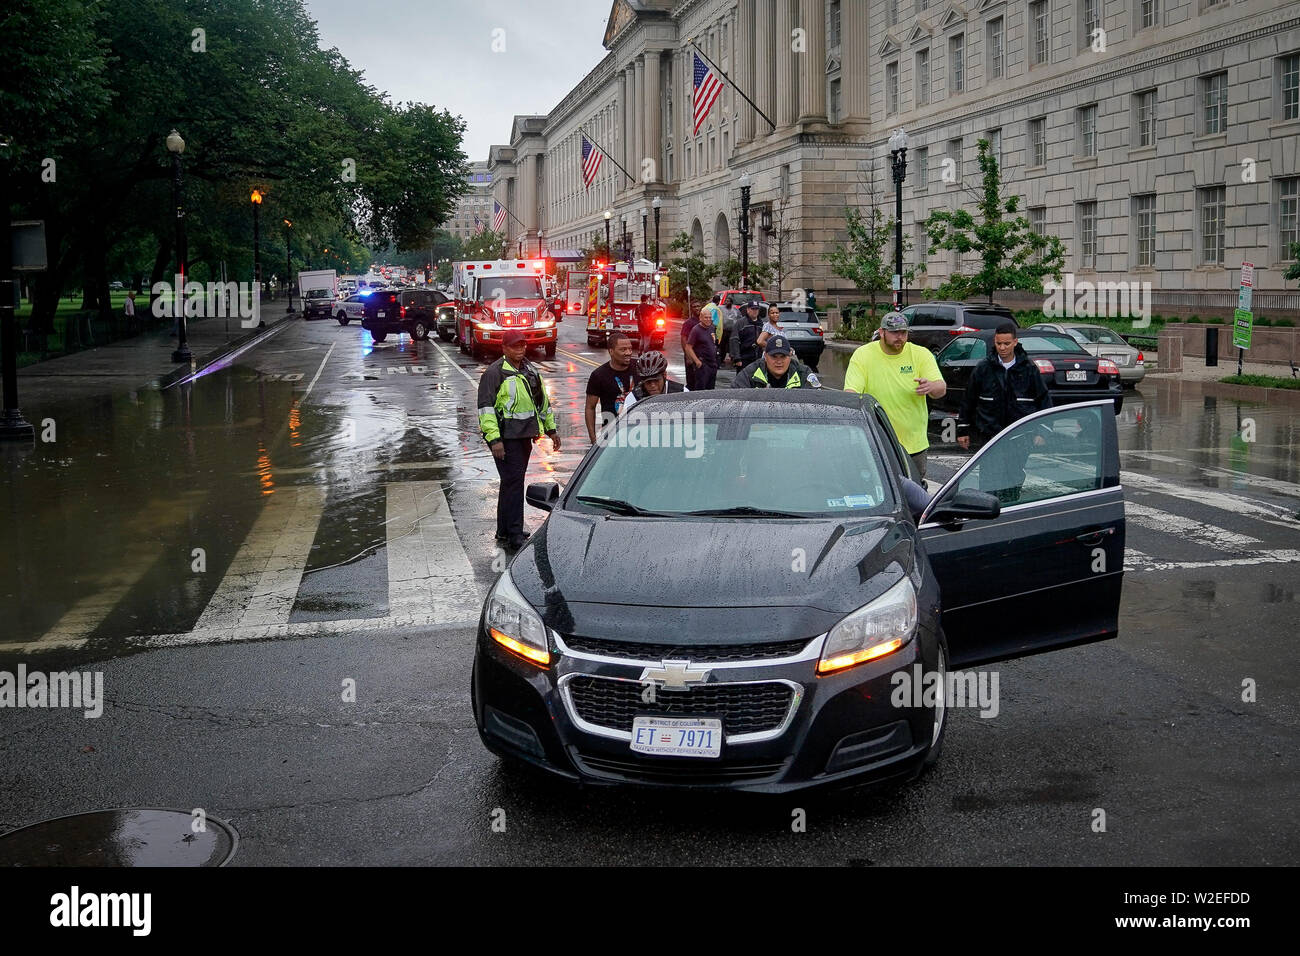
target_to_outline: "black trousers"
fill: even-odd
[[[693,391],[697,390],[696,379],[696,370],[694,365],[687,359],[685,363],[685,385],[688,390]]]
[[[500,537],[515,538],[524,536],[525,475],[533,444],[532,438],[502,439],[505,449],[504,459],[493,458],[500,478],[497,512],[497,525],[496,534]]]
[[[705,364],[695,370],[694,379],[695,379],[694,390],[711,390],[715,388],[715,384],[717,372],[717,367]]]

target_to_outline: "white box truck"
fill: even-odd
[[[336,293],[337,275],[335,269],[325,270],[303,271],[298,274],[298,281],[304,319],[329,318],[333,316]]]

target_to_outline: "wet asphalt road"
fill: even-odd
[[[4,459],[0,498],[10,530],[0,560],[0,664],[103,670],[108,701],[99,720],[64,711],[0,710],[0,831],[58,815],[109,806],[199,807],[234,824],[242,836],[236,863],[372,863],[1277,864],[1297,858],[1297,670],[1293,645],[1300,541],[1300,426],[1293,411],[1213,400],[1195,386],[1150,378],[1120,416],[1131,551],[1118,641],[1000,664],[1001,713],[989,721],[972,710],[952,712],[940,765],[922,781],[885,791],[772,799],[580,789],[504,769],[479,743],[468,707],[474,619],[492,577],[495,472],[477,434],[474,391],[480,366],[443,343],[371,342],[355,325],[292,322],[235,362],[183,388],[25,401],[28,418],[56,420],[59,440]],[[605,357],[569,325],[556,360],[541,363],[557,397],[564,451],[534,454],[529,480],[564,479],[586,450],[580,399],[589,371]],[[463,549],[464,565],[429,569],[423,605],[396,587],[395,555],[420,550],[411,535]],[[821,369],[827,385],[841,384],[845,356],[828,352]],[[937,472],[957,464],[955,448],[935,448]],[[261,578],[237,573],[243,562],[261,556]],[[807,811],[807,832],[791,832],[794,810]],[[1244,680],[1258,682],[1258,701],[1242,702]],[[412,528],[430,514],[446,519],[435,530]],[[355,681],[356,704],[340,700],[344,681]],[[1091,829],[1098,809],[1106,812],[1106,832]],[[398,496],[415,488],[413,512]]]

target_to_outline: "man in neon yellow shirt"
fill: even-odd
[[[891,312],[882,317],[879,341],[866,344],[855,351],[849,362],[844,385],[846,391],[870,394],[882,405],[900,443],[913,460],[923,479],[926,471],[927,429],[929,418],[926,396],[941,398],[946,392],[946,384],[943,380],[934,355],[929,350],[908,341],[908,325],[906,317],[898,312]]]

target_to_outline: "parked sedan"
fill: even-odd
[[[806,307],[801,309],[793,302],[776,303],[780,311],[779,324],[789,340],[799,360],[816,371],[825,346],[824,335],[820,314]]]
[[[903,478],[915,474],[880,405],[870,396],[823,390],[688,393],[651,397],[620,418],[581,461],[566,489],[554,483],[529,485],[527,501],[551,514],[493,585],[481,614],[471,686],[475,723],[488,750],[575,781],[774,791],[915,776],[938,759],[952,690],[948,669],[1116,637],[1124,547],[1124,517],[1115,418],[1104,401],[1036,412],[985,446],[916,514],[906,503]],[[994,494],[1013,471],[1008,462],[1020,463],[1014,502],[1003,511]],[[1054,438],[1024,455],[1023,427]],[[1105,552],[1107,570],[1095,573],[1098,547]]]
[[[1038,368],[1054,404],[1059,405],[1105,399],[1113,401],[1116,414],[1122,409],[1123,399],[1119,368],[1110,360],[1092,355],[1070,336],[1053,332],[1030,332],[1024,329],[1018,337],[1019,344]],[[936,401],[931,398],[932,410],[949,414],[959,412],[971,376],[976,366],[992,353],[993,330],[965,333],[952,341],[937,357],[938,366],[948,389],[944,397]]]
[[[1118,367],[1122,384],[1128,387],[1136,386],[1145,376],[1144,356],[1140,350],[1130,345],[1115,331],[1105,326],[1084,324],[1040,323],[1031,327],[1031,330],[1059,332],[1071,336],[1091,354],[1109,359]]]

